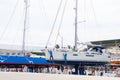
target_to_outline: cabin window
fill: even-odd
[[[10,55],[10,53],[6,53],[6,55]]]
[[[15,53],[12,53],[12,55],[15,55]]]
[[[78,54],[73,54],[73,56],[78,56]]]
[[[19,52],[18,55],[21,55]]]

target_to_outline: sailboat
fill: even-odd
[[[54,63],[58,63],[62,64],[66,63],[70,65],[71,64],[79,64],[88,65],[90,64],[95,65],[99,65],[103,64],[102,65],[107,63],[110,62],[110,56],[111,58],[110,54],[109,54],[102,51],[106,49],[107,48],[100,45],[94,45],[90,44],[92,45],[86,45],[90,47],[86,50],[88,51],[84,51],[82,52],[77,49],[77,10],[78,0],[76,0],[76,6],[75,11],[76,9],[75,24],[75,45],[74,50],[68,49],[59,49],[47,50],[45,51],[46,55],[46,59],[49,61],[53,61]]]

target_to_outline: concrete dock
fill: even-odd
[[[86,76],[74,75],[60,74],[53,74],[39,73],[30,73],[16,72],[0,72],[0,80],[120,80],[120,78],[118,77],[107,77],[93,76]]]

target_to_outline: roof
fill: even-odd
[[[91,41],[92,44],[100,45],[109,46],[117,46],[115,45],[119,46],[120,44],[120,39],[115,39],[111,40],[107,40],[95,41]]]
[[[0,63],[11,64],[38,64],[36,65],[45,64],[49,64],[46,60],[45,58],[39,58],[33,57],[19,56],[0,56]]]
[[[98,45],[88,45],[89,48],[92,48],[90,47],[95,48],[106,49],[107,47],[106,46]]]

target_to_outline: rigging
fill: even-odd
[[[58,30],[57,33],[58,31],[56,38],[55,43],[56,45],[58,37],[59,35],[62,39],[64,37],[60,36],[60,31],[63,20],[64,15],[66,7],[68,0],[66,0],[65,3],[64,7],[61,18]],[[64,45],[60,46],[63,47],[63,46]]]
[[[63,0],[61,0],[58,8],[57,13],[55,17],[54,22],[52,26],[51,33],[50,31],[49,37],[47,41],[47,43],[45,47],[46,48],[47,48],[49,41],[54,29],[56,21],[57,21],[57,18],[61,7],[62,3]]]
[[[2,33],[0,36],[0,41],[2,39],[10,23],[11,22],[16,10],[19,0],[17,0],[15,4],[14,8],[11,15],[10,16],[10,17]]]

